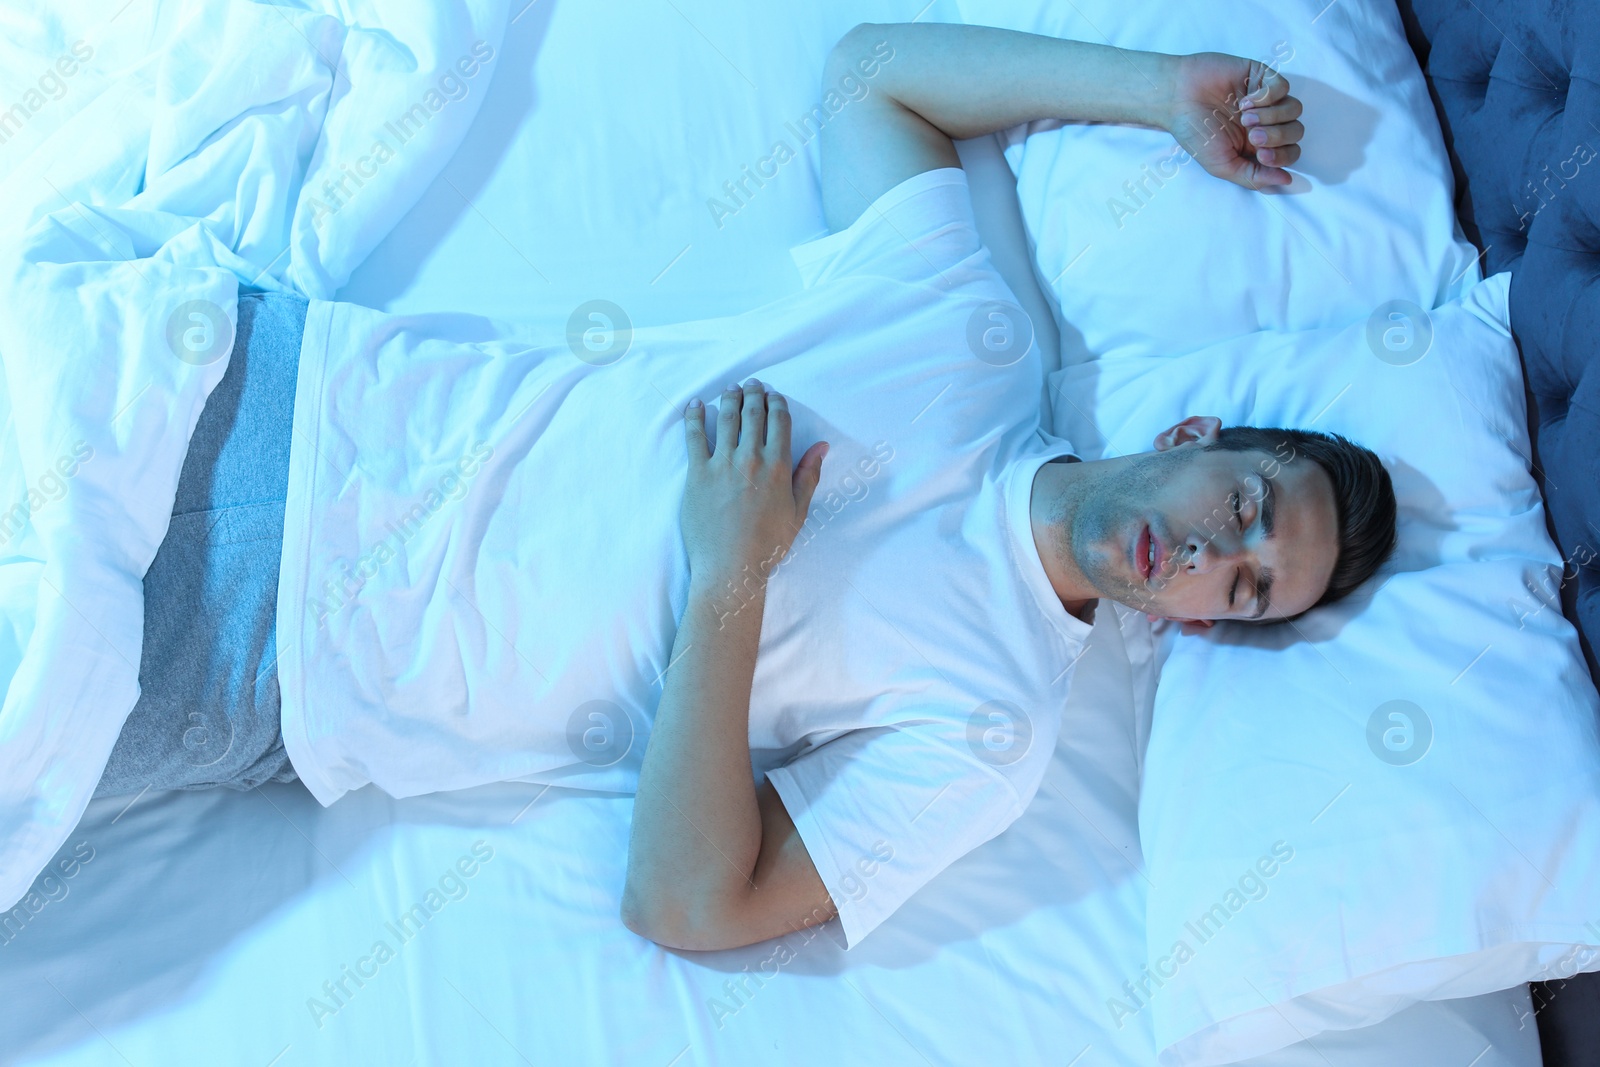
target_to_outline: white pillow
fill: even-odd
[[[1347,323],[1391,299],[1405,299],[1432,309],[1479,281],[1473,248],[1457,236],[1451,171],[1425,81],[1405,40],[1394,0],[1242,0],[1226,5],[1083,0],[1058,5],[1031,0],[986,0],[961,6],[969,21],[1066,38],[1174,53],[1220,50],[1278,65],[1305,106],[1306,134],[1294,184],[1283,192],[1262,195],[1213,178],[1179,150],[1170,135],[1158,130],[1036,122],[1002,133],[1043,286],[1060,305],[1064,363],[1125,352],[1179,354],[1260,329],[1298,330]]]
[[[1372,589],[1277,628],[1222,624],[1205,636],[1174,639],[1158,685],[1139,810],[1149,880],[1148,964],[1161,983],[1114,994],[1135,1012],[1150,1011],[1163,1064],[1219,1064],[1262,1053],[1326,1030],[1370,1025],[1417,1001],[1465,997],[1600,963],[1572,947],[1599,942],[1600,862],[1600,744],[1596,737],[1597,695],[1555,597],[1561,568],[1524,455],[1528,451],[1519,360],[1506,327],[1508,275],[1497,275],[1439,311],[1296,334],[1255,334],[1182,357],[1103,360],[1052,374],[1056,429],[1090,455],[1147,451],[1156,433],[1187,414],[1217,414],[1224,422],[1338,431],[1375,450],[1392,472],[1400,505],[1399,549]]]

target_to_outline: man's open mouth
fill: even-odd
[[[1137,573],[1147,583],[1160,574],[1168,555],[1151,528],[1147,524],[1142,529],[1133,547],[1132,557]]]

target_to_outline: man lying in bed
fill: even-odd
[[[968,337],[1014,301],[975,234],[965,182],[951,142],[1043,116],[1168,127],[1211,173],[1253,188],[1285,183],[1302,131],[1285,80],[1255,63],[1218,54],[1173,58],[957,25],[862,26],[842,39],[830,61],[829,84],[875,60],[874,88],[824,127],[822,181],[830,235],[794,250],[806,290],[742,317],[640,331],[617,362],[490,336],[478,326],[385,315],[351,305],[242,297],[233,359],[192,437],[171,528],[147,577],[142,693],[105,770],[100,795],[300,778],[323,804],[371,782],[397,797],[513,779],[636,792],[622,921],[669,947],[708,949],[748,944],[838,916],[852,946],[944,867],[1010,825],[1035,793],[1055,745],[1058,712],[1100,598],[1204,626],[1220,619],[1276,621],[1345,595],[1371,575],[1394,543],[1395,498],[1375,456],[1339,438],[1181,417],[1143,454],[1083,462],[1040,428],[1038,352],[996,360]]]

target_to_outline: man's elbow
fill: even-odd
[[[834,53],[856,51],[864,44],[870,51],[872,38],[882,38],[885,27],[876,23],[862,22],[856,24],[842,36],[833,47]]]
[[[641,937],[670,947],[670,928],[675,924],[658,908],[651,908],[633,892],[625,890],[620,909],[620,917],[623,925],[631,932]]]
[[[670,949],[692,951],[708,951],[736,947],[748,942],[733,937],[720,916],[698,909],[647,901],[638,894],[625,891],[620,911],[622,924],[634,934]]]
[[[874,23],[859,23],[846,32],[833,46],[826,60],[824,80],[828,86],[838,86],[843,79],[874,79],[894,53],[887,39],[890,26]]]

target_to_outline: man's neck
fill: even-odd
[[[1029,502],[1030,525],[1035,547],[1053,590],[1067,612],[1086,622],[1092,621],[1098,594],[1072,562],[1069,527],[1063,515],[1069,488],[1083,473],[1086,465],[1075,461],[1075,457],[1061,457],[1041,465],[1034,477]]]

